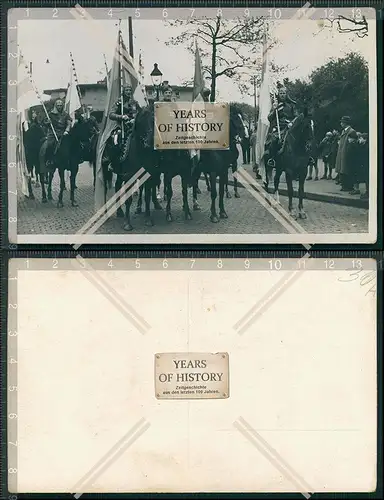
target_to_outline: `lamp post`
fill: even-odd
[[[160,86],[162,82],[162,77],[163,75],[159,69],[157,63],[155,63],[152,71],[150,75],[154,86],[156,89],[156,96],[158,102],[160,98]]]

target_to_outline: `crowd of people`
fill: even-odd
[[[341,187],[340,191],[347,192],[351,195],[359,195],[363,199],[368,198],[369,186],[369,155],[368,134],[356,131],[351,125],[351,119],[348,115],[341,118],[341,130],[340,134],[337,130],[328,131],[319,145],[318,157],[322,159],[324,164],[324,173],[321,179],[333,180]],[[310,167],[309,175],[306,180],[312,180],[313,168],[315,172],[314,180],[318,180],[318,166]],[[365,191],[360,193],[360,184],[365,184]]]

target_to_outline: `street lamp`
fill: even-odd
[[[152,71],[150,75],[152,80],[152,82],[156,90],[157,101],[159,101],[160,96],[159,94],[160,86],[162,82],[162,77],[163,75],[159,69],[157,63],[155,63]]]

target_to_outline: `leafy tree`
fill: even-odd
[[[210,64],[203,64],[203,70],[211,84],[211,93],[210,98],[211,102],[215,101],[216,96],[217,80],[222,77],[230,78],[239,84],[240,89],[249,88],[250,78],[245,81],[244,76],[251,70],[255,73],[260,72],[261,68],[260,50],[264,31],[267,21],[262,17],[247,17],[230,20],[225,19],[219,16],[215,18],[191,18],[187,20],[179,20],[169,21],[170,26],[184,27],[183,33],[170,39],[166,45],[187,45],[189,51],[194,53],[194,39],[198,41],[202,61],[210,60]]]
[[[234,104],[241,113],[243,119],[248,126],[249,128],[251,125],[251,123],[253,123],[255,118],[255,114],[257,117],[258,109],[257,107],[255,111],[255,107],[246,103],[242,102],[234,102],[230,104]]]
[[[331,60],[326,64],[314,70],[307,81],[299,80],[291,81],[287,79],[283,80],[289,94],[297,103],[299,108],[304,102],[312,108],[315,122],[317,139],[322,139],[327,131],[340,128],[340,118],[344,115],[350,116],[354,126],[360,131],[367,131],[369,127],[369,111],[368,100],[369,96],[368,81],[368,64],[361,55],[351,52],[345,57]]]

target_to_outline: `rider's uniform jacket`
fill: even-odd
[[[129,123],[129,121],[135,118],[140,108],[138,104],[133,100],[123,103],[123,111],[121,108],[121,99],[118,99],[113,106],[109,114],[109,118],[119,123],[121,125],[122,123],[124,127],[124,131],[130,132],[132,128],[132,124]],[[124,121],[122,118],[123,115],[127,115],[130,119],[128,121]]]
[[[279,123],[281,129],[285,129],[288,123],[292,121],[297,115],[296,109],[293,103],[287,101],[285,102],[279,102],[277,110],[278,111]],[[268,117],[271,127],[271,129],[277,127],[276,112],[275,108],[269,113]]]
[[[59,140],[63,136],[64,132],[69,132],[72,122],[71,118],[67,112],[63,111],[60,113],[56,108],[49,112],[49,117]],[[47,138],[54,138],[54,135],[52,129],[47,118],[44,123],[47,128]]]

